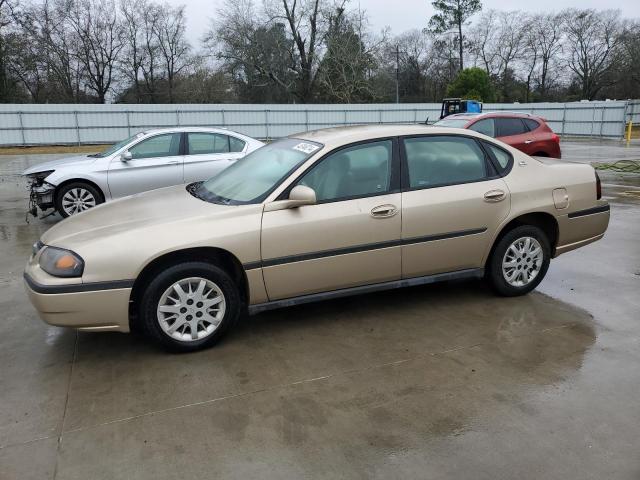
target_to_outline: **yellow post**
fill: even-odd
[[[631,139],[632,127],[632,121],[630,120],[627,125],[626,134],[626,139],[627,143],[629,143]]]

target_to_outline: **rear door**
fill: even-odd
[[[532,135],[529,134],[529,130],[521,118],[515,117],[497,117],[494,119],[496,128],[496,137],[503,142],[528,154],[532,154],[532,146],[533,140]]]
[[[402,277],[408,278],[481,267],[484,255],[496,230],[510,210],[510,195],[506,184],[499,175],[488,154],[477,140],[471,137],[448,135],[432,135],[404,138],[401,148],[403,163],[402,223]]]
[[[182,133],[167,133],[152,136],[145,138],[128,149],[132,156],[130,161],[122,161],[118,155],[110,161],[108,174],[108,183],[112,197],[116,198],[154,189],[183,183],[183,177]]]
[[[401,195],[399,189],[399,163],[396,140],[384,139],[349,146],[333,152],[320,160],[297,181],[290,186],[305,185],[316,191],[317,203],[292,209],[263,212],[262,249],[263,275],[269,299],[274,300],[374,283],[399,280],[401,272],[400,241],[401,227]]]
[[[190,183],[196,181],[207,180],[232,164],[244,155],[243,152],[246,146],[244,141],[231,136],[219,133],[203,132],[186,132],[186,152],[184,164],[184,183]]]

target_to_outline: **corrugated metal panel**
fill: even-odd
[[[146,129],[176,126],[217,126],[229,128],[257,138],[275,138],[306,130],[353,124],[400,123],[423,123],[428,119],[431,124],[439,118],[440,104],[277,105],[218,104],[204,105],[187,104],[173,105],[71,105],[59,104],[49,105],[27,104],[13,105],[0,105],[0,145],[74,144],[81,143],[110,143]],[[567,135],[622,137],[625,119],[640,117],[640,104],[636,102],[612,101],[606,102],[546,103],[524,104],[485,104],[484,111],[506,110],[530,113],[546,118],[554,132]]]

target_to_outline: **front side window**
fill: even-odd
[[[493,118],[487,118],[478,121],[471,125],[469,129],[483,134],[491,137],[495,137],[495,126]]]
[[[475,140],[463,137],[445,136],[431,136],[427,137],[410,138],[404,140],[410,188],[423,188],[471,182],[484,179],[487,175],[484,153]]]
[[[157,135],[142,141],[129,149],[133,159],[140,159],[158,157],[174,156],[179,155],[181,135],[180,133],[175,133],[171,134],[167,134]]]
[[[187,143],[189,155],[209,154],[228,153],[229,151],[229,138],[227,135],[212,133],[195,132],[197,133],[187,133],[188,139]]]
[[[298,184],[307,186],[315,190],[317,202],[335,201],[343,199],[365,196],[370,196],[388,192],[390,186],[393,145],[391,139],[358,145],[343,149],[331,154],[305,174]]]
[[[252,152],[212,178],[201,184],[192,191],[194,195],[206,201],[223,204],[237,204],[260,203],[275,188],[297,168],[320,149],[323,145],[313,142],[292,138],[287,138],[266,145]]]
[[[527,130],[520,118],[510,118],[496,118],[495,121],[497,129],[497,136],[501,137],[517,135],[525,133]]]

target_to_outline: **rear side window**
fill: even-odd
[[[498,137],[502,137],[522,134],[528,131],[523,123],[520,118],[510,118],[507,117],[503,118],[495,118],[496,128]]]
[[[540,125],[538,122],[532,119],[522,119],[522,120],[525,124],[530,132],[538,128]]]
[[[237,152],[241,152],[244,150],[245,146],[245,142],[242,140],[238,138],[231,136],[229,136],[229,147],[230,145],[229,151],[233,153]]]
[[[469,129],[483,134],[491,137],[495,137],[495,126],[493,118],[487,118],[478,121],[471,125]]]
[[[225,153],[229,152],[229,139],[228,135],[209,133],[196,132],[198,133],[188,133],[188,154],[192,155]]]
[[[422,188],[479,181],[487,177],[486,163],[484,153],[475,140],[463,137],[443,136],[430,136],[426,137],[411,138],[404,140],[408,171],[410,188]]]
[[[502,173],[508,169],[512,160],[512,156],[506,151],[488,142],[482,141],[483,145],[491,152],[497,161],[500,173]]]

